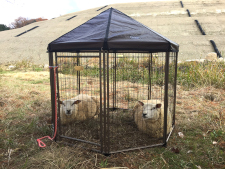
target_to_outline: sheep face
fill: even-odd
[[[162,104],[158,104],[150,103],[144,104],[143,102],[139,101],[139,104],[144,107],[143,108],[142,116],[144,120],[154,120],[152,121],[158,120],[159,116],[158,110],[159,111],[160,111],[161,105]]]
[[[80,103],[82,101],[80,100],[67,100],[59,103],[62,104],[62,110],[61,108],[63,114],[64,112],[65,114],[65,115],[69,116],[75,113],[75,105]]]
[[[163,102],[160,100],[143,100],[136,102],[136,103],[133,109],[134,120],[139,130],[155,138],[161,138],[163,137],[164,129],[164,107],[165,109]],[[171,130],[172,132],[172,115],[168,108],[167,115],[167,133],[168,135]]]

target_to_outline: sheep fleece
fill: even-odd
[[[141,100],[144,104],[151,103],[157,104],[160,103],[162,104],[161,108],[158,109],[159,117],[157,120],[145,119],[144,119],[142,115],[144,106],[142,106],[137,102],[134,107],[133,110],[134,120],[139,130],[147,134],[152,137],[157,138],[161,138],[163,137],[164,117],[164,104],[159,100]],[[168,109],[167,122],[167,135],[171,130],[172,132],[172,116],[170,111]]]
[[[61,124],[63,125],[76,121],[80,121],[88,119],[94,117],[94,116],[99,114],[99,99],[96,97],[92,97],[88,95],[82,94],[81,94],[71,99],[69,99],[74,101],[77,100],[81,100],[81,102],[80,103],[75,105],[75,113],[73,113],[70,115],[66,115],[62,110],[62,106],[60,106],[60,112]]]

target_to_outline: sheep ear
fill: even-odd
[[[59,100],[59,104],[63,104],[64,105],[63,101]]]
[[[97,98],[95,97],[90,97],[94,100],[93,101],[97,103]]]
[[[140,101],[138,101],[141,106],[144,106],[144,103]]]
[[[161,108],[162,104],[156,104],[156,108]]]
[[[77,104],[78,104],[82,101],[81,100],[77,100],[73,102],[72,105]]]

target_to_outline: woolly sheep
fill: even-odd
[[[133,109],[134,120],[139,130],[145,133],[146,133],[152,137],[157,138],[161,138],[163,137],[164,119],[164,104],[159,100],[141,100],[143,101],[138,101],[135,105]],[[172,129],[172,116],[168,109],[167,122],[167,135]]]
[[[99,108],[100,107],[99,103],[99,99],[96,98],[98,97],[95,97],[83,94],[80,94],[74,98],[60,102],[62,104],[60,107],[60,112],[61,124],[63,125],[76,121],[80,121],[85,120],[91,118],[100,113]]]

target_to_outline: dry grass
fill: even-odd
[[[177,78],[179,84],[186,87],[187,89],[191,88],[195,88],[212,86],[218,88],[224,88],[225,78],[225,63],[223,62],[207,62],[200,64],[196,62],[187,63],[189,62],[185,63],[182,63],[178,65],[178,69]]]
[[[48,125],[51,114],[49,79],[48,72],[18,72],[5,72],[0,74],[0,167],[12,169],[15,168],[91,168],[117,167],[126,167],[130,169],[143,168],[141,169],[157,168],[225,168],[225,121],[225,93],[224,89],[211,87],[194,88],[190,90],[184,90],[184,87],[178,86],[177,96],[176,119],[176,127],[170,139],[166,148],[160,147],[123,153],[114,154],[108,157],[76,147],[69,147],[62,144],[53,142],[49,140],[45,140],[47,147],[43,149],[39,148],[37,144],[36,139],[46,135],[51,135],[52,131],[51,125]],[[184,136],[182,139],[177,132],[182,132]]]

